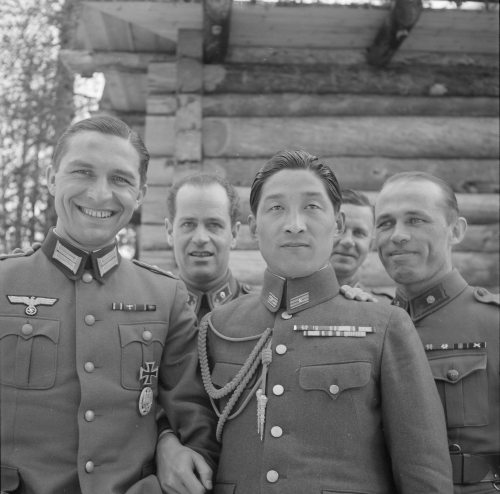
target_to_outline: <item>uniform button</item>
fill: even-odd
[[[430,295],[426,298],[426,302],[429,304],[433,304],[435,301],[436,300],[434,296]]]
[[[292,315],[285,311],[283,313],[282,311],[281,317],[282,319],[287,320],[293,317],[292,316]]]
[[[94,463],[91,461],[87,461],[85,465],[85,469],[87,473],[92,473],[94,470]]]
[[[30,324],[24,324],[21,329],[22,334],[26,336],[31,335],[33,332],[33,326]]]
[[[277,482],[279,478],[279,475],[277,471],[273,470],[269,470],[266,474],[266,480],[267,478],[268,482],[273,483]]]
[[[142,338],[146,341],[150,341],[152,339],[152,335],[151,331],[147,330],[144,330],[142,334]]]
[[[339,386],[335,384],[332,384],[329,388],[330,393],[334,395],[338,394],[340,390]]]
[[[287,351],[287,349],[286,345],[282,344],[278,344],[275,350],[277,354],[282,355],[286,353]]]
[[[222,300],[223,300],[227,297],[226,296],[225,292],[221,292],[220,295],[219,295]]]
[[[278,385],[273,386],[273,394],[277,396],[279,396],[283,394],[284,392],[284,388],[282,385],[276,384]]]
[[[450,446],[449,444],[449,449],[450,453],[457,453],[461,452],[461,448],[460,445],[456,444],[451,444]]]
[[[85,419],[87,422],[91,422],[94,420],[95,416],[95,412],[91,410],[87,410],[85,413]]]
[[[86,315],[84,319],[86,324],[90,326],[95,324],[96,319],[95,318],[93,315],[89,314],[87,315]]]
[[[93,281],[93,277],[91,273],[89,272],[84,272],[82,276],[82,281],[85,283],[89,283]]]
[[[486,290],[482,288],[477,288],[477,294],[480,296],[484,296],[486,294]]]
[[[278,426],[273,426],[271,429],[271,435],[276,438],[278,438],[282,436],[283,432],[282,428]]]
[[[84,364],[84,368],[86,372],[90,373],[94,371],[95,369],[95,365],[91,362],[87,362]]]
[[[456,381],[459,377],[459,371],[455,369],[452,369],[447,372],[447,377],[452,381]]]

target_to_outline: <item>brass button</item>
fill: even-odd
[[[278,438],[282,436],[283,432],[282,428],[278,426],[273,426],[271,429],[271,435],[276,438]]]
[[[283,394],[284,392],[284,388],[282,385],[278,384],[274,386],[273,387],[273,394],[277,396],[279,396]]]
[[[339,386],[335,384],[332,384],[329,388],[330,393],[334,395],[338,394],[340,390]]]
[[[95,320],[95,316],[89,314],[85,316],[84,320],[86,324],[90,326],[95,324],[96,318]]]
[[[152,335],[151,331],[147,330],[144,330],[142,334],[142,338],[146,341],[150,341],[152,339]]]
[[[292,316],[292,315],[285,311],[283,313],[282,311],[281,317],[282,319],[287,320],[293,317]]]
[[[87,410],[85,413],[85,419],[87,422],[91,422],[94,420],[95,416],[95,415],[94,411],[91,410]]]
[[[452,369],[447,372],[447,376],[449,380],[454,381],[458,380],[459,376],[459,371],[455,369]]]
[[[275,349],[276,353],[280,355],[282,355],[286,353],[287,352],[287,348],[286,345],[282,344],[278,344]]]
[[[85,471],[88,473],[92,473],[94,470],[94,463],[91,461],[87,461],[85,465]]]
[[[27,323],[22,326],[21,331],[23,335],[28,336],[32,334],[33,332],[33,327],[31,324]]]
[[[436,300],[434,296],[433,295],[429,295],[426,299],[426,302],[429,304],[433,304]]]
[[[89,272],[84,272],[82,276],[82,281],[85,283],[89,283],[93,281],[93,277],[91,273]]]
[[[95,365],[91,362],[89,361],[84,364],[84,368],[86,372],[90,373],[94,371],[95,369]]]
[[[279,478],[279,475],[277,471],[273,470],[269,470],[266,474],[266,478],[268,482],[273,483],[277,482]]]

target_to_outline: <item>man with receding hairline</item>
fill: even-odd
[[[449,185],[435,176],[419,172],[398,173],[385,182],[375,204],[377,249],[382,263],[398,287],[393,304],[408,311],[416,327],[425,349],[444,408],[447,424],[449,449],[452,462],[455,494],[478,494],[499,492],[500,488],[500,393],[499,370],[499,297],[482,288],[472,288],[452,265],[452,247],[463,239],[467,224],[464,218],[460,217],[455,194]]]

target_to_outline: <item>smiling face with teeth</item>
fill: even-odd
[[[70,137],[65,152],[61,157],[57,167],[50,167],[47,175],[49,191],[54,196],[55,206],[58,217],[56,228],[57,233],[75,245],[87,251],[96,250],[110,244],[119,230],[128,224],[135,209],[141,204],[146,191],[146,185],[141,184],[139,169],[139,154],[129,141],[121,137],[85,130]]]

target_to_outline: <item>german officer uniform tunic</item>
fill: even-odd
[[[266,271],[261,294],[251,294],[214,309],[199,325],[199,352],[204,384],[220,416],[217,431],[222,447],[214,490],[214,494],[312,494],[316,493],[413,494],[449,494],[453,491],[443,412],[422,347],[410,319],[403,311],[384,304],[368,304],[347,300],[341,296],[333,269],[330,265],[308,277],[296,279],[284,279]]]
[[[229,268],[226,275],[218,285],[207,291],[201,291],[195,288],[180,276],[180,278],[185,283],[188,290],[188,303],[195,312],[199,321],[205,315],[216,307],[227,303],[242,295],[250,293],[250,287],[246,284],[242,283],[235,278]]]
[[[415,324],[425,349],[444,408],[447,423],[449,448],[451,455],[456,493],[491,493],[500,491],[500,407],[499,352],[500,315],[498,295],[493,295],[483,288],[470,287],[457,270],[453,270],[435,285],[409,301],[398,291],[393,303],[407,310]]]
[[[184,443],[201,453],[213,467],[219,450],[213,432],[216,421],[197,371],[195,315],[186,303],[187,293],[183,283],[155,269],[121,258],[115,245],[90,253],[79,250],[51,231],[40,249],[29,256],[11,257],[0,262],[1,441],[2,491],[24,494],[160,494],[162,489],[153,473],[157,435],[156,410],[158,401],[167,412],[169,424]]]

